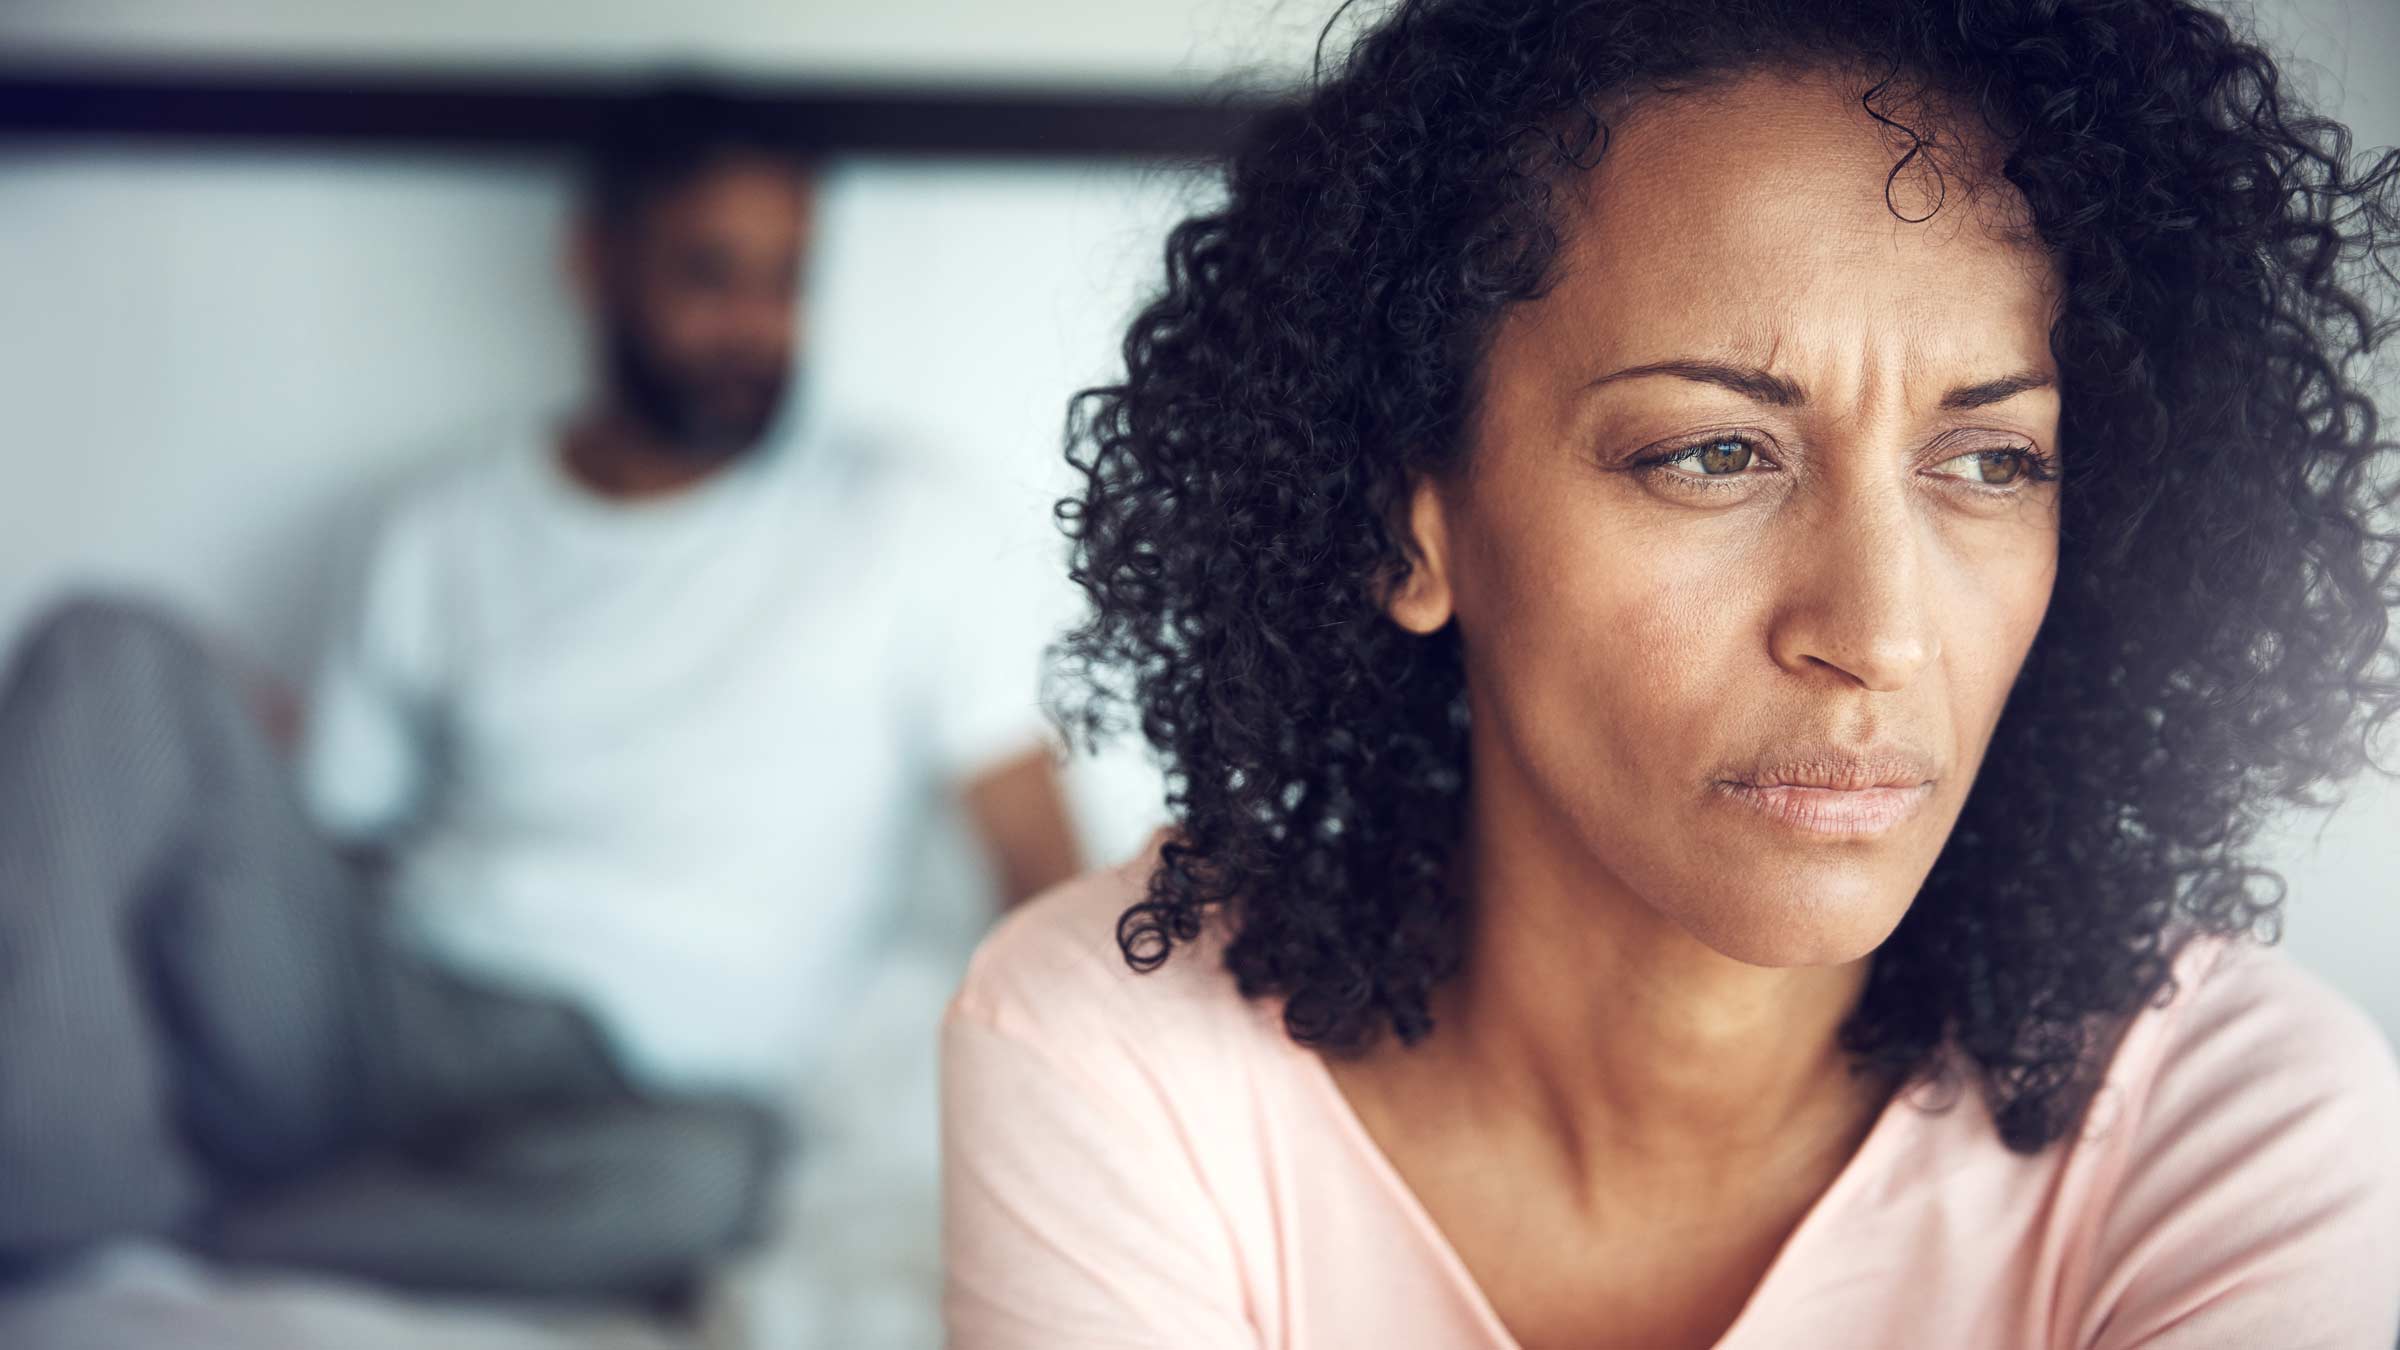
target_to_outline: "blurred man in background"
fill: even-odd
[[[467,460],[400,503],[373,549],[354,623],[331,655],[310,716],[301,769],[312,812],[337,837],[392,850],[395,900],[406,931],[453,966],[565,995],[594,1011],[645,1082],[781,1093],[839,1027],[900,898],[893,893],[930,810],[955,793],[983,842],[1005,902],[1074,872],[1078,855],[1037,708],[1041,632],[1007,601],[1006,570],[969,548],[974,567],[940,566],[990,523],[888,449],[822,424],[792,394],[813,193],[809,167],[731,104],[690,92],[649,101],[595,156],[570,267],[592,323],[598,382],[588,405]]]
[[[323,1266],[423,1287],[672,1297],[699,1268],[758,1232],[779,1111],[838,1039],[897,920],[897,885],[925,820],[949,797],[977,827],[1003,899],[1022,898],[1080,865],[1034,702],[1040,637],[1000,595],[1002,567],[938,568],[925,544],[979,533],[975,507],[911,477],[891,453],[814,422],[790,395],[813,188],[809,167],[725,102],[684,93],[642,104],[599,149],[576,232],[572,269],[592,319],[597,380],[588,404],[425,482],[391,510],[306,718],[297,797],[247,709],[177,624],[154,614],[85,602],[36,625],[0,695],[0,1236],[0,1271],[31,1268],[114,1235],[162,1234],[238,1260]]]

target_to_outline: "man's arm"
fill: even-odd
[[[433,554],[405,517],[394,515],[377,533],[348,596],[349,605],[324,653],[300,719],[295,765],[303,802],[320,827],[347,847],[364,850],[385,844],[416,817],[433,773],[429,705],[436,681],[439,611],[433,592]]]
[[[962,787],[962,798],[996,876],[1004,910],[1083,870],[1081,851],[1051,750],[1036,743],[972,776]]]

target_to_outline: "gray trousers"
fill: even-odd
[[[704,1262],[753,1237],[783,1140],[771,1114],[736,1100],[659,1100],[627,1084],[589,1020],[567,1005],[479,986],[429,963],[387,938],[374,889],[304,819],[284,766],[230,686],[189,636],[164,618],[122,604],[81,600],[35,624],[0,687],[0,1269],[31,1269],[113,1237],[160,1236],[227,1260],[323,1268],[418,1287],[513,1293],[647,1297],[677,1288]]]

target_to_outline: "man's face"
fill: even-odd
[[[731,457],[757,446],[784,403],[797,343],[800,286],[809,232],[811,186],[795,167],[765,158],[734,158],[708,169],[647,204],[619,230],[596,241],[595,309],[611,391],[621,408],[646,425],[665,448],[699,458]]]

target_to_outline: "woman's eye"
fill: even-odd
[[[1945,476],[1959,477],[1980,486],[2007,487],[2028,479],[2040,479],[2048,476],[2032,454],[2018,449],[1975,450],[1955,457],[1938,466]]]
[[[1733,438],[1722,438],[1686,448],[1654,462],[1660,465],[1688,464],[1697,469],[1697,473],[1686,472],[1683,476],[1716,477],[1738,475],[1750,467],[1756,458],[1754,449],[1748,442]]]

